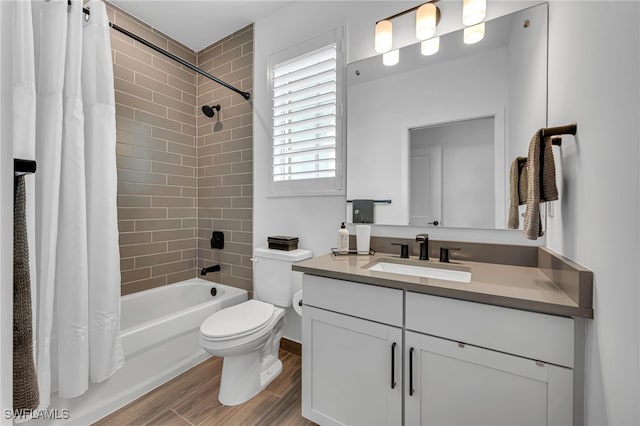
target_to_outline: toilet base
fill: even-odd
[[[241,404],[251,399],[261,391],[282,372],[282,362],[276,357],[269,355],[261,362],[260,351],[253,351],[249,353],[224,357],[220,388],[218,398],[219,402],[226,406],[232,406]]]
[[[270,366],[266,369],[262,371],[260,375],[261,383],[261,387],[264,389],[270,383],[282,372],[283,366],[282,362],[276,358],[275,362],[272,362]]]

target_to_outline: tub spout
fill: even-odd
[[[208,273],[212,272],[216,272],[220,271],[220,266],[218,264],[208,267],[204,267],[202,268],[200,273],[201,275],[205,275]]]

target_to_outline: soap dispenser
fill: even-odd
[[[345,254],[349,252],[349,232],[346,228],[343,221],[338,233],[337,252]]]

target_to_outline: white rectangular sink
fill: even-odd
[[[386,262],[385,261],[376,263],[366,268],[370,271],[375,271],[391,273],[395,274],[421,277],[458,282],[467,283],[471,282],[471,272],[458,270],[438,268],[429,267]]]

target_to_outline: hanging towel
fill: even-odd
[[[353,219],[353,223],[374,223],[374,200],[370,199],[355,199],[352,201]]]
[[[527,162],[527,205],[524,222],[524,231],[526,238],[534,240],[543,235],[542,224],[540,213],[540,203],[548,201],[553,201],[558,199],[558,191],[556,185],[556,179],[555,166],[552,149],[551,138],[546,138],[542,141],[540,129],[534,135],[530,141]]]
[[[13,274],[13,410],[35,410],[39,403],[39,392],[33,353],[31,291],[29,268],[29,253],[26,220],[26,196],[24,176],[15,176],[14,223],[14,249]]]
[[[508,229],[519,229],[519,212],[518,207],[527,203],[527,189],[528,181],[526,163],[527,165],[527,157],[517,157],[512,163],[510,173],[510,205],[508,221]]]

